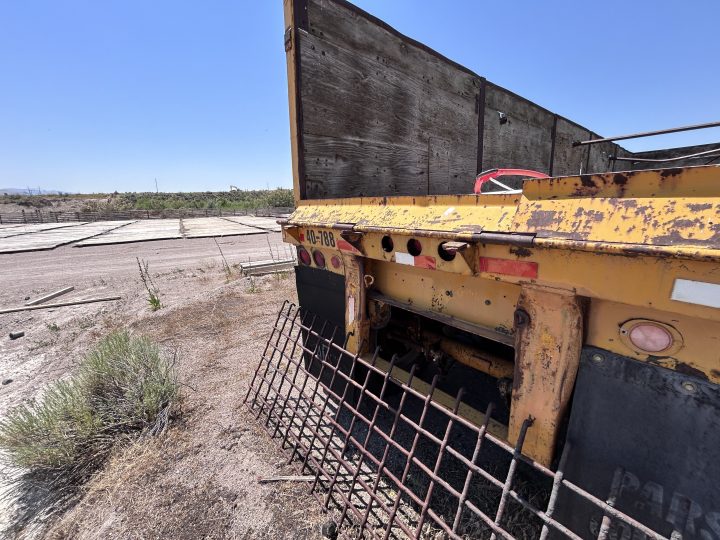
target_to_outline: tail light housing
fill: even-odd
[[[313,252],[313,259],[314,261],[316,266],[320,268],[325,268],[326,263],[324,254],[320,251],[317,250]]]
[[[672,326],[656,321],[641,319],[633,319],[622,324],[620,328],[620,337],[622,342],[637,353],[654,355],[659,354],[672,354],[678,351],[682,347],[683,343],[682,337],[678,331]]]
[[[297,250],[298,259],[302,265],[311,266],[311,257],[307,250],[303,246],[297,246]]]

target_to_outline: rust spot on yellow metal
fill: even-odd
[[[348,337],[346,346],[347,350],[357,354],[361,354],[367,351],[369,346],[369,334],[370,324],[365,307],[366,303],[366,290],[363,278],[364,274],[364,258],[346,254],[342,254],[345,271],[345,329]]]
[[[515,255],[520,258],[530,257],[532,255],[532,251],[526,248],[522,247],[511,247],[509,250],[511,254]]]
[[[688,364],[682,362],[678,362],[675,367],[676,371],[683,374],[699,378],[704,380],[708,380],[708,376],[702,371]]]
[[[666,171],[641,171],[549,179],[532,179],[525,182],[522,196],[494,195],[449,195],[425,197],[395,197],[302,201],[289,221],[291,225],[332,227],[336,222],[353,223],[356,231],[412,232],[420,236],[445,235],[445,240],[464,238],[486,231],[511,234],[537,234],[537,241],[552,240],[552,247],[606,252],[616,250],[618,244],[634,246],[634,251],[649,256],[713,257],[720,260],[720,199],[717,188],[720,178],[720,166],[706,166]],[[659,248],[642,252],[642,248]]]
[[[508,438],[512,442],[516,441],[524,420],[529,417],[534,418],[533,430],[528,431],[524,447],[525,452],[539,462],[547,466],[552,462],[556,440],[569,404],[577,372],[582,342],[583,312],[580,298],[532,287],[524,287],[517,306],[529,315],[529,321],[520,316],[518,322],[524,322],[516,331],[516,353],[514,379]]]

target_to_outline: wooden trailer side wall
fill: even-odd
[[[286,0],[286,35],[296,199],[322,199],[367,196],[426,195],[472,193],[475,175],[482,170],[505,167],[528,168],[556,176],[634,169],[634,165],[627,162],[613,163],[611,156],[630,154],[613,142],[573,148],[572,142],[600,136],[493,83],[402,34],[344,0]]]

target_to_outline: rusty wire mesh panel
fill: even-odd
[[[597,498],[563,478],[563,466],[571,449],[567,443],[557,471],[553,471],[522,455],[523,440],[533,421],[526,420],[515,448],[487,432],[492,405],[487,410],[484,425],[475,425],[458,414],[463,392],[458,395],[452,411],[432,399],[437,386],[437,377],[429,382],[429,392],[425,394],[411,386],[417,370],[412,367],[407,383],[398,380],[394,358],[386,371],[378,368],[377,352],[372,359],[357,358],[342,347],[342,331],[287,302],[282,307],[244,402],[304,473],[316,475],[310,491],[333,515],[343,536],[369,538],[541,538],[665,538],[613,507],[622,478],[613,478],[606,501]],[[571,531],[556,519],[559,494],[564,501],[578,500],[597,509],[598,521],[587,531]]]

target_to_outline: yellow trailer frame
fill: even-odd
[[[720,195],[720,166],[591,175],[526,181],[520,195],[472,195],[299,201],[298,208],[283,225],[284,240],[313,252],[320,251],[328,262],[334,255],[343,262],[337,269],[328,264],[327,270],[346,275],[346,330],[351,335],[348,350],[365,353],[357,348],[368,340],[368,300],[400,306],[460,325],[470,325],[480,333],[515,347],[512,404],[507,439],[514,444],[524,419],[531,416],[536,422],[524,445],[526,453],[543,464],[552,463],[558,434],[571,396],[582,344],[591,345],[716,383],[720,383],[720,312],[716,306],[680,300],[673,294],[679,280],[720,286]],[[630,326],[645,321],[664,326],[674,337],[672,349],[655,355],[639,350],[626,338]],[[452,261],[441,258],[441,245],[452,241],[458,250]],[[423,254],[408,257],[407,242],[418,242]],[[392,250],[383,247],[383,238],[391,238]]]

